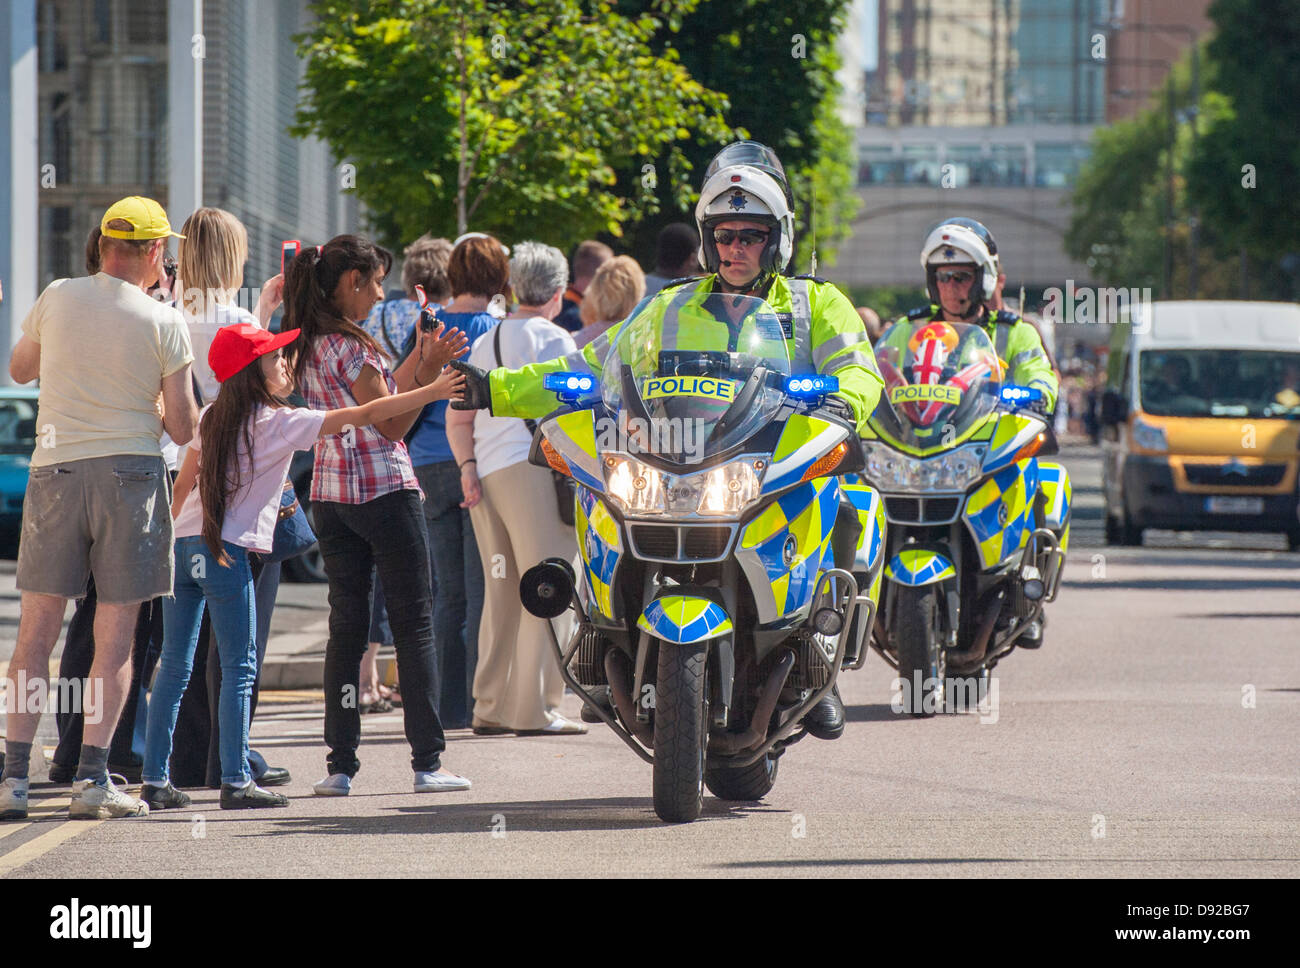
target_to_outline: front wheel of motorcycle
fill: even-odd
[[[714,767],[706,769],[705,782],[711,793],[720,799],[734,801],[758,801],[768,794],[774,785],[779,765],[776,754],[768,753],[752,764],[742,767]]]
[[[913,716],[930,717],[944,709],[946,665],[938,622],[939,584],[931,584],[918,587],[899,586],[892,591],[895,597],[893,638],[898,661],[898,677],[901,681],[903,710]]]
[[[660,641],[658,649],[658,675],[655,692],[653,784],[653,801],[656,814],[663,821],[672,823],[689,822],[698,818],[702,807],[704,772],[708,733],[706,674],[707,660],[707,644],[675,644]]]

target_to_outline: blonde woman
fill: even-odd
[[[584,327],[573,337],[577,348],[581,349],[613,325],[622,321],[645,295],[646,277],[637,263],[629,256],[619,256],[604,262],[596,272],[584,295],[580,313]]]
[[[208,351],[218,330],[226,326],[242,323],[253,324],[265,329],[282,300],[283,277],[278,274],[264,282],[256,309],[251,314],[235,302],[243,283],[243,268],[249,256],[246,227],[233,215],[221,209],[204,207],[197,210],[185,222],[178,250],[178,306],[186,320],[195,357],[193,369],[205,402],[213,401],[220,387],[207,362]]]

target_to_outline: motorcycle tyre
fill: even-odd
[[[707,643],[685,645],[660,642],[658,649],[658,675],[655,694],[653,783],[653,802],[656,815],[667,823],[689,822],[698,818],[702,809],[704,773],[708,733],[707,696],[706,687]]]
[[[706,768],[705,782],[710,792],[719,799],[733,801],[759,801],[768,794],[774,785],[777,776],[779,764],[777,755],[769,752],[754,763],[743,767],[722,767]]]
[[[905,707],[913,717],[928,718],[946,709],[946,663],[937,629],[940,584],[931,584],[915,588],[902,586],[895,589],[895,626],[891,633],[891,639],[895,646],[898,663],[897,677],[902,680],[904,691],[910,693],[914,681],[914,673],[920,671],[922,684],[921,696],[911,696]]]

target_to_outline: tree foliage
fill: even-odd
[[[1288,228],[1300,221],[1300,201],[1290,183],[1300,168],[1300,76],[1291,65],[1300,40],[1293,4],[1280,0],[1217,0],[1208,11],[1216,32],[1201,48],[1199,103],[1193,92],[1190,53],[1175,66],[1170,77],[1178,119],[1171,149],[1166,86],[1153,93],[1151,106],[1136,117],[1096,131],[1090,157],[1080,173],[1072,199],[1073,217],[1065,240],[1070,256],[1088,263],[1102,284],[1160,289],[1166,240],[1174,253],[1173,292],[1161,296],[1243,297],[1293,299],[1300,290],[1300,247]],[[1168,162],[1173,153],[1173,218],[1167,220]],[[1197,257],[1192,264],[1193,219]]]
[[[629,18],[608,3],[564,0],[313,0],[314,24],[298,41],[306,66],[296,134],[320,136],[340,158],[355,166],[355,187],[380,238],[392,245],[427,232],[453,237],[467,227],[512,238],[534,238],[567,248],[575,240],[602,233],[618,237],[625,223],[657,205],[654,178],[620,186],[618,171],[637,170],[657,159],[680,189],[672,201],[685,205],[686,181],[672,177],[685,170],[684,142],[725,142],[732,134],[722,119],[728,101],[693,78],[672,49],[655,54],[649,44],[665,17],[689,14],[699,0],[659,0],[654,10]]]
[[[835,76],[840,64],[836,38],[843,31],[847,0],[734,0],[706,3],[682,17],[677,31],[667,23],[655,40],[656,49],[676,52],[682,63],[699,82],[728,96],[727,123],[752,138],[776,149],[794,188],[798,226],[802,239],[796,259],[801,271],[807,268],[814,229],[819,262],[832,262],[836,243],[846,237],[858,201],[855,193],[851,134],[837,114],[840,88]],[[650,262],[656,233],[667,221],[692,220],[692,208],[674,203],[683,185],[661,182],[662,213],[644,221],[637,229],[635,252]],[[688,186],[694,196],[704,167],[722,143],[702,141],[686,150],[695,184]],[[652,0],[626,0],[619,8],[650,9]]]

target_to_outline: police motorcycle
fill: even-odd
[[[584,373],[549,374],[544,380],[563,405],[539,423],[531,459],[576,482],[575,513],[581,584],[567,561],[548,558],[521,577],[521,600],[532,614],[549,619],[575,608],[580,622],[568,643],[551,637],[565,680],[635,753],[652,766],[654,811],[665,822],[685,822],[699,817],[704,787],[723,800],[756,800],[767,794],[776,780],[779,757],[807,731],[800,721],[833,689],[860,599],[851,571],[834,567],[832,536],[842,496],[837,475],[862,468],[862,451],[854,427],[819,405],[838,385],[834,377],[794,374],[778,315],[759,297],[667,291],[642,302],[618,331],[598,378]]]
[[[1018,644],[1028,646],[1030,639],[1022,637],[1057,594],[1069,536],[1071,484],[1064,466],[1040,459],[1057,452],[1048,418],[1028,407],[1042,398],[1040,389],[1003,384],[1002,367],[984,329],[970,324],[904,319],[884,332],[874,349],[886,386],[864,439],[866,465],[861,478],[880,492],[888,525],[883,586],[875,593],[880,609],[870,645],[898,672],[894,708],[918,717],[986,704],[990,670]]]

